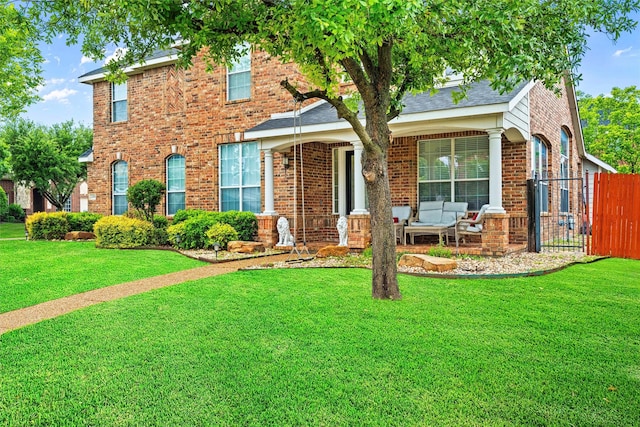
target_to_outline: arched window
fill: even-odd
[[[569,150],[569,134],[563,129],[561,129],[560,163],[560,179],[561,203],[560,212],[569,212],[569,183],[570,173]]]
[[[179,210],[185,208],[185,158],[181,155],[173,155],[168,157],[166,163],[166,174],[167,180],[166,184],[167,192],[167,215],[170,216],[174,215]]]
[[[540,204],[541,212],[549,212],[548,173],[548,147],[539,137],[535,136],[532,139],[532,178],[537,178],[541,180],[540,184],[541,188],[540,191],[541,197]]]
[[[123,215],[128,209],[127,191],[128,187],[128,164],[124,161],[118,161],[112,164],[112,210],[114,215]]]

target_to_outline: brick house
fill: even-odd
[[[78,81],[93,85],[94,111],[94,146],[88,170],[89,211],[117,215],[127,210],[126,189],[139,180],[153,178],[167,184],[167,194],[159,210],[169,216],[182,207],[215,210],[248,210],[259,214],[259,239],[270,245],[277,243],[276,220],[285,215],[301,237],[303,205],[306,241],[337,241],[336,222],[341,214],[349,217],[349,245],[361,249],[369,243],[369,219],[359,161],[363,147],[347,123],[338,119],[332,107],[325,102],[308,103],[299,109],[278,82],[286,78],[295,83],[303,81],[293,64],[282,64],[258,51],[246,56],[232,68],[218,67],[207,74],[205,64],[197,58],[190,70],[177,69],[175,52],[165,50],[149,58],[145,64],[127,69],[128,79],[123,85],[106,82],[103,68],[83,75]],[[472,211],[487,203],[491,206],[487,234],[497,231],[498,246],[486,253],[503,254],[507,244],[524,244],[527,240],[527,212],[526,181],[536,173],[545,176],[581,176],[585,155],[573,87],[563,87],[559,97],[538,83],[523,83],[507,94],[498,94],[485,81],[472,85],[463,101],[454,105],[450,96],[456,85],[455,77],[433,97],[426,94],[407,96],[403,113],[389,124],[394,136],[388,159],[393,204],[417,208],[420,200],[443,200],[467,201]],[[569,204],[578,204],[577,195],[572,195]]]

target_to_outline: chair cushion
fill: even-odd
[[[411,216],[412,211],[410,206],[393,206],[392,209],[392,217],[397,218],[397,222],[404,224],[406,224],[410,218]]]

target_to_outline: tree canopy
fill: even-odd
[[[447,68],[463,75],[465,84],[488,79],[495,90],[506,91],[523,81],[540,80],[553,89],[567,71],[575,69],[585,49],[588,29],[609,32],[614,38],[636,25],[626,14],[640,8],[638,0],[554,0],[541,2],[536,0],[453,0],[441,1],[407,0],[218,0],[207,2],[172,0],[62,0],[53,2],[35,2],[32,12],[39,14],[50,37],[59,32],[67,33],[72,41],[83,38],[83,53],[95,58],[104,56],[104,47],[110,43],[129,49],[122,58],[108,65],[113,73],[126,65],[142,61],[155,49],[169,47],[179,41],[183,65],[188,65],[198,53],[215,63],[236,60],[243,52],[238,46],[260,49],[285,62],[295,62],[306,78],[308,84],[297,86],[284,80],[281,85],[299,100],[317,98],[325,100],[335,107],[339,116],[348,121],[364,146],[362,164],[370,206],[373,260],[372,293],[375,298],[400,298],[396,275],[395,234],[392,220],[387,155],[390,145],[389,121],[401,113],[403,96],[408,93],[435,90],[445,81]],[[366,118],[364,124],[358,117],[358,108],[363,108]],[[362,103],[348,102],[346,95],[355,95]]]
[[[640,173],[640,90],[634,86],[624,88],[613,87],[610,95],[600,95],[596,97],[584,94],[579,94],[579,105],[580,115],[583,125],[583,135],[587,151],[615,167],[622,173]]]
[[[0,131],[0,142],[8,145],[10,153],[8,162],[10,167],[10,174],[15,181],[27,186],[32,186],[40,191],[43,196],[59,210],[63,209],[64,205],[73,192],[75,187],[81,180],[86,178],[86,164],[78,163],[78,157],[92,146],[93,138],[92,130],[81,125],[77,126],[71,121],[46,127],[26,120],[15,120],[5,125]]]
[[[39,99],[35,90],[42,82],[41,71],[42,57],[37,44],[37,31],[31,20],[22,12],[14,6],[13,2],[0,1],[0,122],[7,119],[15,118],[25,107]]]

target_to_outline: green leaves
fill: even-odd
[[[77,183],[86,176],[86,165],[78,162],[78,156],[92,146],[93,136],[92,130],[82,126],[77,126],[71,121],[49,127],[41,126],[25,120],[19,120],[6,124],[0,131],[0,144],[4,143],[9,147],[10,155],[9,163],[13,179],[25,185],[31,185],[38,189],[53,205],[60,209],[72,193]]]
[[[625,88],[613,88],[610,95],[600,95],[594,98],[588,95],[581,94],[579,101],[580,115],[583,122],[583,133],[587,151],[615,167],[622,173],[640,173],[640,89],[633,86]]]

